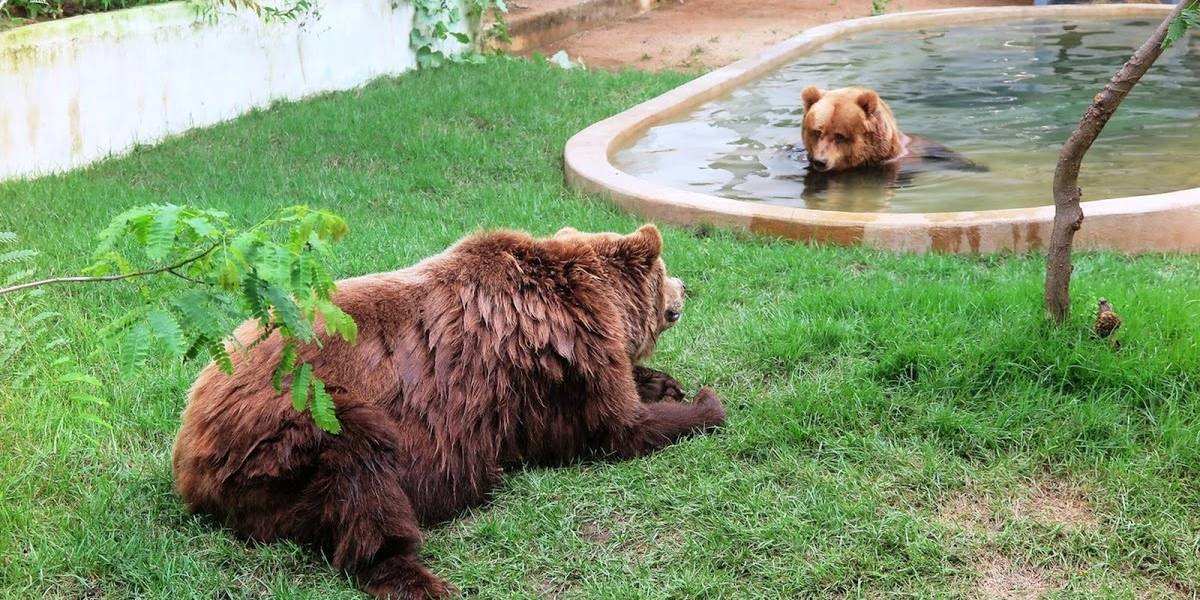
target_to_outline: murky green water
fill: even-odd
[[[675,187],[738,199],[829,210],[916,212],[996,209],[1051,204],[1050,188],[1058,150],[1097,91],[1157,25],[1156,19],[1134,20],[1033,20],[897,32],[872,32],[830,44],[767,77],[705,105],[675,122],[660,124],[615,157],[615,166],[640,177]],[[1166,52],[1120,108],[1086,158],[1081,179],[1085,200],[1148,194],[1200,186],[1200,35],[1193,34]],[[800,144],[801,117],[800,92],[808,83],[829,89],[855,84],[875,88],[892,107],[903,131],[942,143],[987,170],[916,170],[896,179],[851,176],[805,185],[805,162],[790,146]]]

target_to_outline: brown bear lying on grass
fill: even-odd
[[[355,346],[331,336],[301,352],[333,395],[343,432],[335,436],[317,429],[309,415],[292,410],[287,382],[281,394],[272,389],[271,375],[282,348],[277,334],[245,353],[233,353],[236,370],[231,377],[208,365],[193,386],[173,454],[177,490],[192,511],[214,516],[239,535],[256,540],[292,539],[318,547],[374,596],[400,598],[444,597],[451,588],[427,570],[418,557],[421,536],[418,525],[441,522],[486,499],[505,469],[520,465],[559,465],[587,457],[633,457],[649,453],[692,433],[723,424],[726,414],[714,391],[705,388],[689,403],[670,376],[636,365],[653,352],[658,336],[679,320],[685,296],[682,282],[667,275],[659,231],[649,224],[630,235],[580,233],[569,229],[545,240],[510,231],[475,235],[408,269],[340,281],[334,301],[358,322],[360,336]],[[251,320],[234,333],[243,344],[255,339],[258,324]]]
[[[891,109],[873,89],[850,87],[826,91],[809,85],[801,93],[804,110],[802,134],[808,165],[805,177],[805,194],[820,203],[820,196],[835,189],[867,191],[869,197],[878,198],[878,190],[907,185],[915,174],[925,171],[940,170],[982,171],[986,170],[945,146],[919,136],[906,134],[901,131]]]

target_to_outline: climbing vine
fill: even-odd
[[[264,4],[258,0],[189,0],[196,12],[198,17],[207,21],[216,21],[218,9],[223,6],[235,9],[243,9],[252,11],[266,22],[287,22],[298,21],[310,16],[316,18],[320,16],[316,0],[291,0],[281,3]]]
[[[455,42],[465,46],[474,46],[476,51],[482,49],[482,39],[472,40],[470,32],[482,32],[482,20],[491,13],[495,20],[495,25],[485,34],[507,42],[507,23],[503,17],[508,10],[505,0],[465,0],[461,3],[457,0],[412,0],[414,11],[414,22],[409,44],[416,54],[418,65],[423,68],[436,68],[448,62],[482,62],[482,56],[476,52],[469,52],[464,55],[448,52],[448,45]]]

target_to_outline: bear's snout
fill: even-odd
[[[686,286],[681,279],[674,277],[667,277],[665,283],[665,298],[663,318],[665,322],[665,327],[670,327],[676,323],[681,319],[686,291]]]
[[[812,167],[816,170],[821,172],[828,171],[829,167],[828,163],[824,160],[815,158],[811,158],[809,162]]]

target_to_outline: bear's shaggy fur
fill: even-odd
[[[827,91],[809,85],[800,93],[804,107],[803,140],[811,166],[818,171],[837,171],[884,164],[902,157],[905,153],[905,137],[900,131],[890,108],[873,89],[850,87]]]
[[[872,212],[886,209],[897,188],[911,185],[915,176],[923,172],[953,170],[962,171],[987,171],[965,157],[941,144],[922,137],[901,132],[891,109],[873,89],[850,87],[827,91],[809,85],[802,91],[801,98],[805,109],[802,131],[807,167],[804,172],[804,198],[808,207],[829,210],[860,212]]]
[[[678,319],[683,301],[683,283],[666,275],[659,230],[649,225],[630,235],[584,234],[569,229],[548,240],[510,231],[474,235],[412,268],[340,281],[333,300],[357,321],[360,335],[354,346],[331,336],[301,352],[333,395],[342,432],[334,436],[317,429],[308,414],[292,410],[287,383],[279,394],[269,380],[282,350],[278,334],[235,356],[232,377],[209,365],[194,383],[174,450],[176,489],[192,511],[214,516],[239,535],[260,541],[287,538],[317,546],[375,596],[399,598],[444,597],[452,590],[419,561],[420,525],[440,522],[484,501],[506,468],[518,465],[558,465],[587,457],[631,457],[643,455],[686,435],[722,424],[726,415],[714,391],[705,388],[689,403],[673,378],[635,364],[653,351],[658,335]],[[255,339],[260,326],[251,320],[234,333],[243,344]]]

